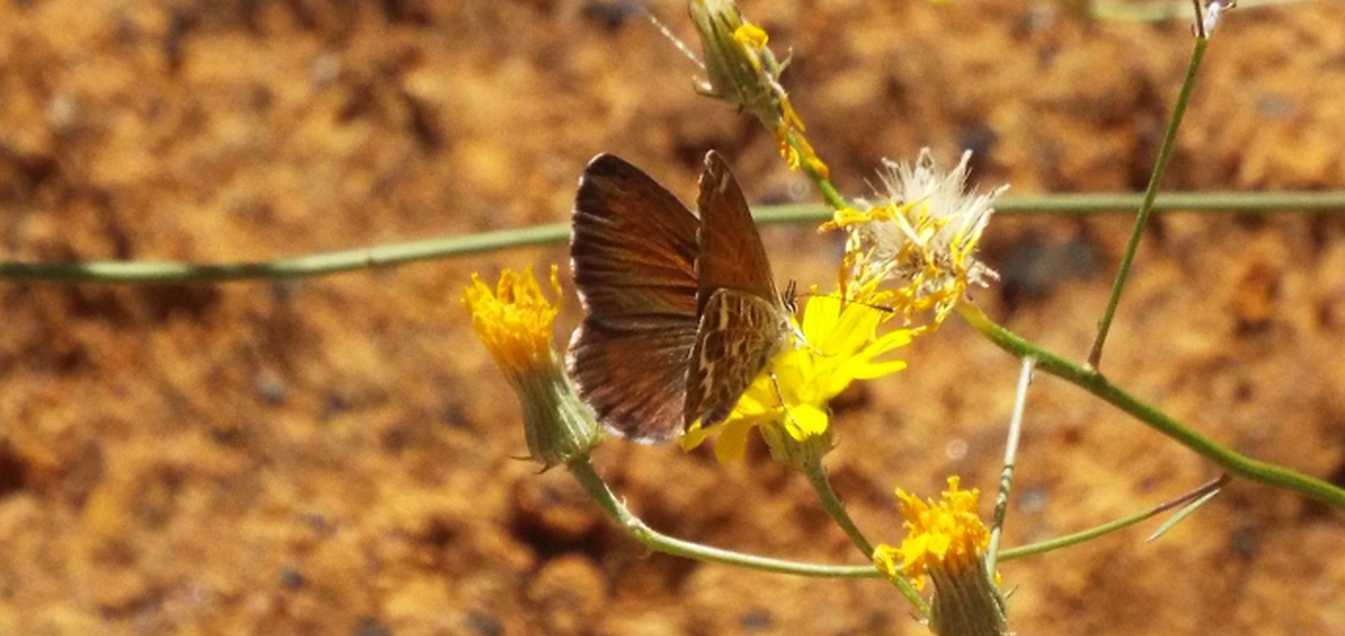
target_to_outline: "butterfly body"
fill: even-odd
[[[721,155],[709,151],[700,180],[696,215],[639,169],[613,155],[600,155],[590,162],[581,178],[574,211],[571,251],[576,284],[587,315],[572,337],[568,364],[577,389],[611,431],[636,440],[654,442],[669,439],[696,421],[708,426],[726,418],[745,389],[792,340],[791,313],[777,293],[763,246],[742,193]]]

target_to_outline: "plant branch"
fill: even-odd
[[[654,551],[700,561],[711,562],[776,573],[828,578],[874,578],[882,576],[873,565],[841,566],[805,563],[758,556],[703,545],[669,536],[652,529],[625,507],[596,472],[588,458],[584,457],[567,464],[569,471],[585,491],[613,521],[638,541]]]
[[[1156,196],[1174,149],[1176,137],[1190,98],[1201,61],[1204,56],[1208,42],[1202,31],[1201,35],[1195,39],[1195,44],[1182,85],[1155,162],[1152,173],[1129,240],[1126,247],[1103,315],[1098,324],[1097,333],[1088,356],[1088,364],[1094,368],[1099,368],[1103,348],[1123,290],[1129,274],[1139,242],[1151,214]],[[1196,18],[1198,25],[1203,25],[1202,16],[1198,14]]]
[[[829,515],[845,532],[855,546],[870,559],[873,559],[874,547],[865,537],[850,517],[843,504],[832,488],[824,468],[818,463],[813,463],[803,471],[817,495],[820,503]],[[889,579],[917,610],[923,616],[927,616],[929,611],[928,605],[910,583],[902,575]]]
[[[562,242],[569,237],[569,224],[557,223],[328,252],[272,260],[210,264],[164,261],[90,261],[66,263],[40,263],[0,260],[0,279],[62,283],[129,284],[206,284],[237,281],[274,280],[320,276]],[[1293,210],[1321,213],[1345,211],[1345,191],[1241,193],[1237,192],[1171,193],[1157,197],[1153,210],[1182,210],[1196,212],[1268,213],[1272,211]],[[1140,195],[1115,193],[1069,194],[1005,197],[996,201],[998,215],[1027,214],[1078,215],[1134,209],[1142,200]],[[820,221],[832,217],[830,208],[814,203],[756,207],[755,217],[760,225]]]
[[[1185,494],[1157,505],[1151,508],[1078,532],[1048,540],[1004,550],[999,555],[1000,561],[1008,561],[1044,553],[1082,543],[1138,523],[1216,491],[1224,486],[1230,481],[1227,475],[1223,475]]]
[[[807,161],[803,161],[800,167],[811,180],[828,205],[833,209],[838,211],[849,207],[849,203],[830,180],[828,175],[818,171],[816,166]],[[801,140],[796,132],[789,132],[786,137],[786,142],[801,156],[806,157],[813,153],[805,141]]]
[[[845,532],[857,549],[869,559],[873,558],[874,547],[866,538],[849,516],[843,504],[832,488],[825,472],[820,465],[815,465],[814,469],[803,471],[815,491],[821,504],[826,511]]]
[[[1017,357],[1037,357],[1039,369],[1068,381],[1111,404],[1219,466],[1232,475],[1270,486],[1293,491],[1345,510],[1345,490],[1321,479],[1305,475],[1284,467],[1250,458],[1234,451],[1189,428],[1181,422],[1133,396],[1111,383],[1095,369],[1071,362],[1026,340],[995,323],[972,303],[965,302],[958,304],[958,312],[965,321],[1000,348]]]
[[[1012,412],[1005,450],[1003,467],[993,517],[993,521],[989,545],[986,554],[987,571],[991,573],[995,572],[1004,521],[1007,511],[1018,447],[1021,438],[1022,426],[1028,391],[1036,361],[1033,356],[1024,356],[1022,362],[1019,379],[1016,386],[1014,407]]]

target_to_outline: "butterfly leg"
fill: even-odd
[[[790,411],[788,403],[785,399],[777,376],[773,370],[769,370],[768,373],[775,391],[776,396],[779,401],[780,406],[784,412],[785,418],[792,422],[796,429],[802,430],[802,426],[793,416]]]

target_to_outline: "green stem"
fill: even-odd
[[[283,279],[323,275],[398,265],[419,261],[486,252],[504,248],[551,243],[569,234],[568,224],[549,224],[528,227],[314,254],[271,261],[208,264],[144,261],[94,261],[78,263],[44,263],[0,262],[0,278],[65,282],[91,282],[119,284],[205,283],[252,279]]]
[[[1068,381],[1111,404],[1219,466],[1232,475],[1274,487],[1290,490],[1340,508],[1345,508],[1345,490],[1323,480],[1302,474],[1287,468],[1253,459],[1228,449],[1112,384],[1095,369],[1071,362],[1026,340],[995,323],[976,306],[965,302],[958,304],[958,312],[965,321],[1000,348],[1017,357],[1031,356],[1037,358],[1039,369]]]
[[[1089,365],[1095,368],[1099,367],[1103,348],[1123,290],[1129,274],[1139,242],[1150,216],[1156,196],[1175,146],[1175,140],[1192,92],[1199,67],[1208,44],[1208,38],[1197,37],[1181,89],[1166,131],[1129,240],[1116,276],[1104,314],[1098,325],[1098,330],[1088,357]]]
[[[841,566],[805,563],[746,554],[703,545],[668,536],[651,529],[625,507],[596,472],[586,457],[566,466],[585,491],[612,520],[632,535],[638,541],[653,551],[695,560],[729,565],[776,573],[823,578],[878,578],[884,575],[871,565],[857,566]],[[1195,499],[1226,484],[1228,478],[1220,478],[1182,496],[1148,509],[1099,526],[1046,541],[1003,550],[998,556],[1001,563],[1047,552],[1077,544],[1135,524]],[[912,588],[907,596],[923,614],[927,611],[924,601]]]
[[[758,556],[703,545],[669,536],[652,529],[627,509],[595,471],[587,456],[567,464],[567,468],[585,491],[611,519],[629,533],[638,541],[654,551],[695,560],[724,564],[777,573],[826,578],[872,578],[882,576],[873,565],[853,566],[840,566],[804,563]]]
[[[0,260],[0,279],[74,283],[120,284],[204,284],[233,281],[270,280],[320,276],[509,249],[557,243],[569,238],[569,225],[557,223],[290,257],[277,260],[212,264],[160,261],[91,261],[68,263],[37,263]],[[1182,210],[1200,212],[1261,212],[1295,210],[1322,213],[1345,210],[1345,191],[1322,192],[1206,193],[1173,193],[1160,196],[1152,207],[1156,210]],[[1109,193],[1005,197],[996,201],[999,214],[1090,214],[1134,209],[1142,200],[1140,195]],[[823,220],[831,217],[831,210],[816,203],[758,207],[754,215],[760,224],[780,224]]]
[[[1345,205],[1345,190],[1327,191],[1277,191],[1255,192],[1221,191],[1191,192],[1170,192],[1158,194],[1152,206],[1152,211],[1175,211],[1211,213],[1262,214],[1269,212],[1290,210],[1321,213],[1341,210]],[[1137,209],[1144,201],[1144,193],[1064,193],[1059,194],[1003,196],[995,200],[996,215],[1038,214],[1072,216],[1117,212]]]
[[[1015,399],[1008,432],[999,489],[994,510],[991,534],[986,556],[987,571],[991,573],[995,572],[1002,534],[1003,525],[1006,517],[1018,447],[1021,436],[1022,426],[1028,391],[1036,361],[1033,357],[1027,356],[1022,359],[1020,376],[1016,386]]]
[[[821,504],[828,514],[840,525],[857,549],[869,559],[873,558],[874,546],[869,542],[850,517],[843,504],[832,488],[826,473],[818,463],[808,470],[803,471],[818,497]]]
[[[1149,509],[1103,524],[1078,532],[1048,540],[1004,550],[999,555],[1000,561],[1008,561],[1041,554],[1085,542],[1130,526],[1151,518],[1161,513],[1202,497],[1223,487],[1228,481],[1227,476],[1221,476],[1184,495],[1162,503]]]
[[[873,559],[874,547],[866,538],[850,517],[843,504],[832,488],[827,475],[820,463],[812,463],[802,470],[812,486],[823,508],[844,531],[858,550],[865,554],[867,558]],[[928,615],[928,605],[905,577],[900,575],[889,579],[917,610],[923,617]]]
[[[801,161],[799,166],[812,181],[828,205],[835,210],[841,210],[851,206],[830,180],[828,176],[817,171],[813,165],[807,161]],[[787,134],[787,143],[802,157],[806,157],[812,154],[808,146],[801,142],[796,133],[791,132]]]

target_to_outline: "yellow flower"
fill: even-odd
[[[855,380],[869,380],[897,372],[905,368],[905,361],[883,358],[886,354],[909,343],[919,330],[897,329],[879,335],[876,330],[893,315],[880,307],[887,294],[879,292],[860,301],[843,302],[839,296],[815,295],[809,298],[800,329],[806,345],[779,353],[768,365],[768,369],[749,386],[727,419],[719,424],[704,428],[695,423],[681,439],[682,448],[689,450],[713,437],[715,454],[722,463],[742,457],[749,431],[758,426],[773,429],[762,431],[775,454],[781,450],[776,442],[790,440],[802,443],[826,439],[829,425],[827,403]]]
[[[886,191],[884,199],[861,213],[853,209],[840,210],[822,229],[844,228],[849,232],[845,258],[844,284],[862,286],[881,281],[894,281],[895,304],[909,320],[922,312],[933,311],[933,325],[940,323],[973,285],[984,286],[998,275],[974,257],[978,242],[993,212],[993,202],[1008,186],[985,193],[967,192],[965,188],[970,152],[965,153],[957,166],[950,172],[942,173],[926,147],[921,152],[914,166],[885,161],[886,172],[881,175]]]
[[[552,326],[558,313],[558,306],[553,305],[543,296],[540,286],[529,269],[519,273],[506,269],[501,275],[494,293],[474,272],[471,283],[464,292],[464,301],[472,314],[474,329],[506,374],[520,374],[555,364],[556,354],[552,346]],[[558,300],[561,294],[556,265],[550,269],[550,281],[552,289]]]
[[[1003,603],[985,568],[984,554],[991,534],[978,515],[979,489],[961,490],[959,476],[950,476],[940,499],[924,501],[898,488],[896,494],[907,534],[898,548],[880,544],[873,553],[874,564],[890,578],[906,577],[919,589],[923,589],[926,576],[934,581],[936,590],[932,604],[930,626],[936,634],[1005,634]]]
[[[472,315],[475,331],[516,390],[523,412],[525,436],[532,458],[548,467],[584,456],[601,440],[600,431],[588,409],[578,397],[562,369],[552,341],[552,326],[558,312],[557,306],[548,301],[530,270],[515,272],[506,269],[501,275],[494,292],[474,273],[471,284],[464,290],[463,299]],[[550,268],[550,284],[558,300],[562,294],[555,267]]]
[[[910,578],[917,589],[923,589],[925,574],[932,566],[958,570],[971,567],[989,543],[989,531],[979,518],[976,510],[980,493],[979,489],[961,490],[959,476],[951,476],[939,502],[932,499],[924,501],[900,488],[896,490],[899,510],[905,519],[903,525],[908,532],[899,549],[884,545],[875,549],[875,559],[881,568],[892,577],[898,572]]]

